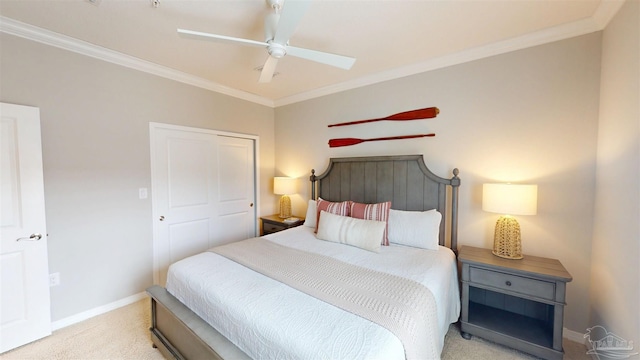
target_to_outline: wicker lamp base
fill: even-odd
[[[280,199],[280,212],[279,217],[282,218],[287,218],[291,217],[291,203],[290,199],[288,195],[283,195]]]
[[[496,223],[494,237],[494,244],[492,253],[497,256],[508,259],[523,259],[521,241],[520,226],[516,219],[507,215],[505,215],[500,217]]]

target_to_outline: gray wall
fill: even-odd
[[[582,334],[588,323],[591,241],[594,197],[600,72],[601,33],[583,36],[454,66],[282,107],[276,108],[276,171],[302,178],[303,190],[294,200],[294,212],[304,214],[309,191],[305,180],[310,168],[323,172],[330,157],[359,156],[386,154],[424,154],[427,165],[440,176],[449,176],[453,167],[459,167],[462,181],[460,192],[459,244],[486,247],[492,247],[494,226],[499,215],[485,212],[481,208],[482,184],[486,182],[513,182],[539,184],[538,215],[517,217],[522,227],[523,249],[526,254],[558,258],[573,276],[574,280],[568,286],[565,326]],[[346,127],[326,128],[332,123],[377,117],[427,106],[438,106],[442,113],[435,119],[405,122],[374,123]],[[436,132],[434,138],[365,143],[349,147],[329,148],[326,142],[332,138],[350,137],[365,138],[423,133]]]
[[[594,229],[591,265],[591,317],[590,326],[601,325],[622,338],[633,341],[637,353],[640,342],[640,246],[640,33],[640,7],[638,1],[627,1],[604,31],[597,162]]]
[[[272,214],[274,201],[270,189],[274,165],[274,111],[270,108],[204,90],[37,43],[2,34],[0,38],[1,64],[0,101],[39,107],[41,112],[42,140],[50,271],[61,273],[61,286],[51,288],[52,320],[56,321],[139,293],[152,283],[152,232],[151,199],[138,200],[138,187],[151,188],[150,165],[149,122],[158,122],[228,131],[260,136],[260,174],[261,214]]]

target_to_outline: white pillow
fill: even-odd
[[[397,244],[432,250],[438,250],[439,242],[439,231],[442,215],[435,209],[423,212],[419,211],[404,211],[391,209],[389,214],[388,227],[388,236],[389,242]]]
[[[321,211],[317,235],[318,239],[350,245],[374,252],[379,252],[383,236],[385,232],[386,222],[382,221],[366,220],[333,214],[325,211]]]
[[[316,228],[317,214],[317,204],[316,200],[309,200],[305,219],[304,226],[311,227],[315,229]]]

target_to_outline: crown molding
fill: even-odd
[[[600,4],[598,8],[592,17],[595,22],[600,30],[604,29],[624,4],[626,0],[601,0]]]
[[[4,17],[0,15],[0,31],[6,33],[42,43],[162,77],[223,94],[273,108],[291,104],[404,77],[510,52],[599,31],[605,28],[622,6],[626,0],[602,0],[593,16],[582,20],[546,29],[540,31],[439,57],[420,63],[381,72],[349,81],[273,100],[226,86],[198,77],[95,45],[70,37]]]
[[[353,89],[413,75],[477,60],[514,51],[582,35],[602,30],[606,24],[603,26],[590,17],[582,20],[550,28],[509,39],[439,57],[420,63],[377,73],[373,75],[337,84],[275,100],[275,107],[287,105],[339,92]]]
[[[273,108],[275,103],[270,99],[221,85],[217,83],[179,71],[115,51],[111,50],[80,40],[31,25],[0,15],[0,32],[20,37],[45,44],[119,65],[176,81],[212,91]]]
[[[527,48],[603,30],[617,13],[627,0],[601,0],[600,4],[592,17],[587,18],[574,22],[553,27],[532,33],[447,55],[431,59],[421,63],[377,73],[376,74],[294,95],[277,99],[274,102],[276,107],[287,105],[361,87],[396,79],[484,58]]]

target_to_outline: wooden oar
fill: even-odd
[[[366,123],[386,120],[399,121],[413,120],[433,118],[439,114],[439,109],[436,107],[429,107],[431,108],[418,109],[399,113],[382,118],[356,121],[328,125],[328,127],[333,127],[350,125]]]
[[[349,146],[357,144],[364,142],[372,141],[391,140],[404,139],[426,137],[431,137],[435,136],[434,132],[429,134],[425,134],[411,135],[388,137],[376,138],[367,139],[351,138],[347,138],[329,139],[329,147],[336,147]]]

